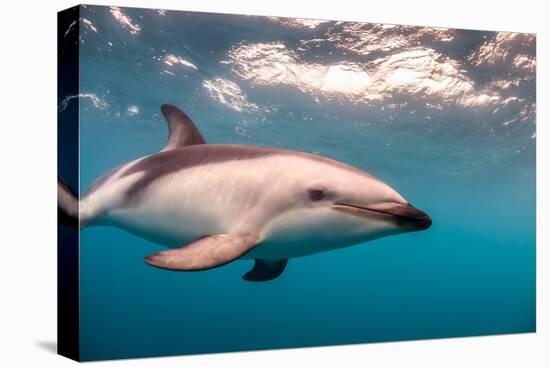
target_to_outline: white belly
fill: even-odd
[[[236,233],[246,229],[261,192],[254,190],[255,184],[248,167],[242,174],[243,165],[227,163],[225,164],[214,164],[186,169],[182,171],[167,175],[152,183],[134,198],[124,199],[124,193],[144,174],[140,172],[127,176],[123,175],[124,170],[107,185],[88,199],[89,203],[101,202],[103,213],[96,224],[114,225],[139,236],[169,247],[179,247],[195,239],[206,235],[226,233]],[[262,187],[262,182],[255,186]]]

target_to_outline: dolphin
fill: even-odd
[[[198,271],[218,267],[239,259],[255,259],[254,267],[242,277],[248,281],[263,281],[275,279],[283,272],[289,259],[336,249],[396,234],[428,229],[432,222],[428,215],[413,206],[389,185],[362,170],[341,162],[318,155],[290,150],[231,144],[208,144],[189,116],[175,106],[164,104],[160,109],[168,123],[169,139],[161,151],[121,165],[95,181],[79,200],[77,195],[62,179],[58,178],[58,215],[60,223],[82,229],[91,226],[115,226],[169,249],[145,257],[145,263],[159,268],[180,271]]]

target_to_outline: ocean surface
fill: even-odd
[[[271,282],[249,283],[240,278],[253,264],[243,260],[210,271],[186,273],[165,271],[145,265],[143,257],[164,248],[116,228],[92,227],[81,231],[80,257],[81,357],[85,360],[215,352],[529,332],[535,331],[535,52],[534,35],[309,20],[86,6],[80,13],[80,94],[59,101],[59,109],[80,102],[80,189],[82,193],[95,179],[122,163],[161,150],[167,137],[167,127],[159,108],[164,102],[177,105],[192,117],[208,142],[280,147],[324,155],[364,169],[385,181],[433,218],[433,226],[427,231],[398,235],[334,251],[291,260],[281,277]]]

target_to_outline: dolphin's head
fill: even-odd
[[[286,196],[279,196],[277,200],[286,201],[286,205],[279,205],[281,213],[270,227],[271,234],[284,240],[307,241],[327,247],[321,250],[345,246],[395,234],[428,229],[432,223],[431,218],[424,212],[416,208],[385,182],[359,169],[337,161],[313,155],[304,155],[288,168],[290,172],[285,174],[286,186]],[[310,252],[318,252],[313,247]]]
[[[414,207],[400,194],[385,182],[365,172],[343,164],[328,163],[327,171],[332,171],[331,176],[319,177],[308,185],[307,196],[312,207],[327,207],[345,221],[347,217],[361,223],[360,228],[366,222],[369,227],[379,227],[382,233],[391,234],[429,229],[432,223],[431,218],[424,212]]]

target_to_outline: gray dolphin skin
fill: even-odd
[[[227,264],[237,259],[255,259],[254,267],[242,277],[249,281],[264,281],[277,278],[284,270],[289,258],[304,256],[349,246],[391,235],[427,229],[433,223],[428,215],[414,207],[391,187],[377,178],[355,167],[318,155],[281,149],[225,144],[208,144],[190,118],[176,106],[162,105],[161,110],[168,123],[169,135],[167,144],[161,151],[121,165],[95,181],[80,199],[61,178],[58,182],[58,211],[61,224],[81,228],[93,226],[115,226],[169,249],[145,256],[145,263],[159,268],[180,271],[206,270]]]

